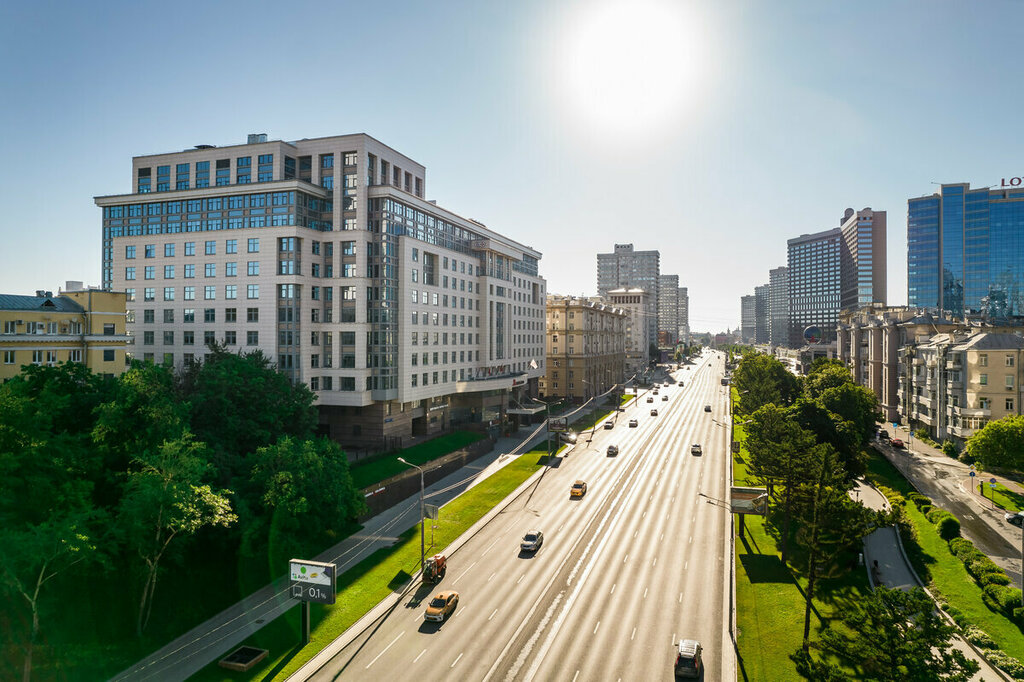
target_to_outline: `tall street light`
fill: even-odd
[[[397,457],[398,461],[408,466],[415,468],[419,471],[421,480],[420,502],[421,522],[421,573],[423,569],[425,556],[425,526],[424,503],[424,469],[418,465],[412,464],[401,457]]]

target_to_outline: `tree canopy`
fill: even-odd
[[[966,450],[969,457],[987,467],[1001,467],[1021,470],[1024,466],[1024,416],[1016,415],[989,422],[968,440]]]
[[[732,382],[739,394],[739,411],[745,414],[752,414],[760,408],[768,404],[783,406],[790,405],[800,395],[800,381],[779,361],[771,356],[763,354],[747,354],[741,361],[734,372]]]

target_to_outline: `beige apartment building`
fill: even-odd
[[[650,358],[650,346],[656,343],[656,337],[651,335],[650,313],[650,302],[653,295],[641,288],[620,288],[609,290],[603,299],[610,304],[625,311],[627,315],[625,327],[625,374],[627,379],[634,377],[642,377],[648,369]]]
[[[626,348],[626,325],[629,318],[626,311],[596,299],[556,295],[548,295],[546,308],[547,372],[540,382],[540,392],[545,396],[583,400],[605,393],[624,379]]]
[[[83,288],[82,282],[67,282],[67,290],[55,296],[49,291],[37,291],[35,296],[0,294],[0,320],[3,332],[0,336],[0,382],[19,374],[26,365],[55,365],[65,362],[80,362],[97,374],[116,376],[123,373],[126,363],[126,349],[129,339],[126,333],[126,293]]]
[[[227,146],[197,145],[194,149],[132,158],[132,193],[95,197],[103,212],[103,286],[126,292],[133,357],[178,366],[204,357],[213,342],[235,352],[261,350],[294,382],[304,382],[317,395],[321,431],[343,444],[358,447],[400,447],[404,437],[434,434],[461,424],[498,424],[505,421],[509,399],[535,394],[545,368],[544,333],[545,280],[539,275],[540,252],[426,199],[426,167],[364,133],[283,142],[258,133],[245,144]]]

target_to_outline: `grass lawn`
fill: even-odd
[[[299,609],[297,605],[286,614],[256,633],[245,644],[270,650],[270,656],[248,673],[233,673],[211,664],[193,678],[200,681],[283,680],[348,628],[390,593],[405,591],[412,575],[417,572],[420,556],[418,525],[405,532],[393,547],[379,550],[337,578],[337,603],[331,606],[311,605],[311,640],[309,645],[300,647]],[[515,489],[544,463],[545,453],[536,449],[520,457],[442,507],[434,535],[435,546],[431,553],[440,552]],[[435,587],[427,584],[410,593],[399,603],[403,607],[416,609]]]
[[[909,544],[904,546],[921,579],[929,583],[929,588],[963,613],[970,623],[979,627],[991,636],[1002,650],[1015,658],[1024,659],[1024,633],[1005,617],[988,609],[982,601],[982,591],[967,572],[962,563],[948,551],[948,543],[939,536],[936,529],[918,510],[913,503],[907,503],[906,508],[907,515],[916,529],[916,548]],[[869,474],[874,481],[903,493],[911,492],[913,488],[893,466],[880,455],[874,452],[868,463]]]
[[[457,450],[484,438],[483,434],[464,431],[455,431],[411,447],[362,464],[356,463],[351,468],[351,473],[355,486],[360,489],[381,481],[408,470],[409,467],[397,461],[399,456],[413,464],[421,465]]]
[[[1003,509],[1011,512],[1024,510],[1024,495],[1011,491],[998,482],[993,490],[987,482],[985,485],[985,496],[994,501],[996,505]]]

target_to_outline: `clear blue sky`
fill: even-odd
[[[550,0],[426,2],[4,3],[0,6],[0,187],[3,242],[0,293],[26,293],[76,280],[100,283],[100,215],[92,196],[130,192],[131,156],[208,145],[240,144],[251,131],[285,140],[366,131],[427,166],[427,197],[544,252],[541,268],[552,292],[591,295],[596,289],[596,255],[618,242],[661,251],[662,274],[677,273],[690,292],[692,329],[714,331],[739,324],[739,298],[767,280],[769,268],[785,264],[787,238],[836,226],[846,207],[888,210],[889,303],[906,301],[906,199],[937,190],[933,182],[969,182],[979,187],[1024,174],[1021,146],[1020,26],[1024,25],[1024,4],[1013,2],[677,2],[673,0]]]

